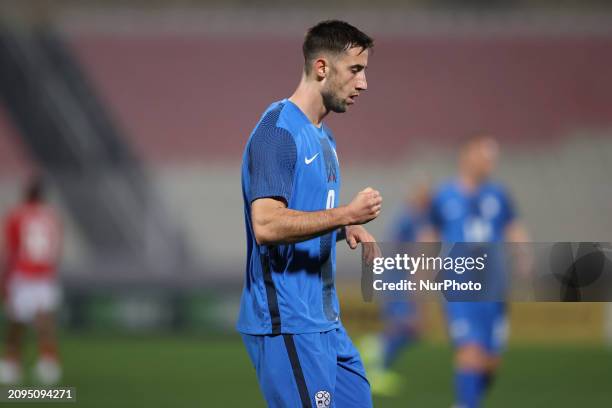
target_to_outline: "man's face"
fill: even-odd
[[[498,156],[498,144],[494,139],[486,137],[488,138],[483,138],[473,143],[473,145],[469,147],[467,152],[469,165],[471,168],[473,173],[480,179],[485,179],[489,177],[496,168]]]
[[[368,60],[368,50],[364,50],[360,47],[353,47],[337,56],[333,57],[329,59],[329,73],[325,80],[322,91],[323,102],[327,110],[339,113],[346,111],[350,105],[354,104],[355,100],[359,95],[361,91],[367,89],[367,84],[365,72]]]

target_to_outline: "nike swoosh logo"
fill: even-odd
[[[313,156],[313,157],[309,159],[305,157],[305,164],[307,165],[311,163],[312,161],[316,159],[316,157],[320,154],[318,153]]]

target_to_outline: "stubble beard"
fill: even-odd
[[[347,105],[346,101],[338,97],[338,91],[337,93],[338,86],[333,82],[321,92],[322,97],[324,106],[327,111],[331,111],[337,113],[343,113],[347,111]]]

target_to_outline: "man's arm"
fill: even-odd
[[[524,225],[519,220],[514,220],[505,229],[505,241],[514,244],[509,246],[514,262],[513,269],[520,276],[526,277],[531,275],[533,273],[534,259],[533,248],[529,245],[530,237],[528,232]]]
[[[287,244],[304,241],[330,232],[341,227],[358,224],[365,224],[378,216],[381,210],[382,198],[379,192],[370,188],[367,188],[357,194],[350,204],[333,209],[310,212],[288,209],[284,201],[272,198],[264,198],[255,200],[251,205],[251,216],[254,233],[257,243],[261,245]]]
[[[530,241],[530,238],[527,230],[521,222],[517,221],[513,221],[511,224],[506,227],[505,232],[505,238],[507,242],[520,243],[526,243]]]
[[[16,251],[15,247],[17,245],[16,241],[15,226],[12,217],[7,217],[4,223],[3,234],[4,232],[3,253],[0,259],[0,298],[4,299],[6,296],[7,285],[14,261],[13,256]]]
[[[432,226],[425,226],[417,235],[416,241],[419,242],[430,243],[439,242],[441,239],[440,235],[436,228]]]

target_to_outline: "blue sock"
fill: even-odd
[[[480,403],[483,395],[485,382],[482,373],[471,371],[466,371],[460,370],[455,372],[455,381],[457,404],[462,408],[476,408],[480,407]]]

